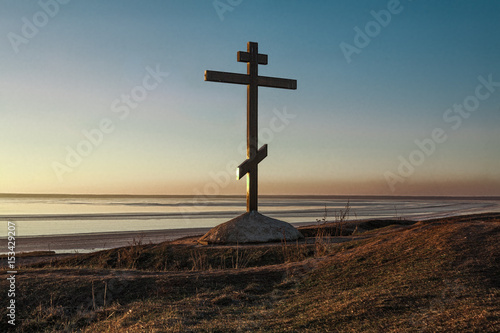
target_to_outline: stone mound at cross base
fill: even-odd
[[[282,221],[265,216],[255,211],[251,211],[237,217],[229,221],[216,226],[198,240],[199,243],[204,244],[248,243],[276,242],[285,239],[289,241],[300,239],[304,237],[299,231],[290,224]]]

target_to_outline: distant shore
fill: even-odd
[[[128,231],[61,235],[18,237],[16,239],[16,253],[39,251],[54,251],[57,253],[89,252],[126,246],[140,243],[141,244],[158,243],[166,241],[170,241],[185,237],[202,236],[212,228],[186,228],[182,229],[171,229],[157,230],[135,231]],[[0,249],[7,249],[7,239],[0,239]],[[309,221],[302,223],[293,223],[295,227],[311,224]],[[0,251],[0,253],[5,253],[5,251]]]
[[[210,228],[188,228],[184,229],[174,229],[125,232],[114,232],[48,236],[16,237],[16,253],[36,251],[56,251],[56,253],[87,252],[124,246],[141,243],[141,244],[158,243],[189,236],[204,235]],[[0,239],[0,248],[7,248],[7,239]]]

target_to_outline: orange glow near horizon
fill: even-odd
[[[448,181],[437,183],[430,181],[411,181],[398,187],[398,191],[392,193],[385,183],[379,180],[365,181],[337,181],[333,180],[302,182],[261,182],[259,195],[355,195],[408,196],[500,196],[500,182],[486,179],[478,180]],[[243,179],[239,182],[235,181],[225,186],[221,186],[209,178],[206,182],[176,183],[172,182],[158,183],[150,182],[118,185],[114,184],[93,184],[51,187],[42,185],[37,187],[25,186],[4,186],[4,193],[41,194],[76,194],[99,195],[191,195],[198,196],[229,195],[244,196],[246,192],[246,183]]]

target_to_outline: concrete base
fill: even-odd
[[[295,228],[291,224],[262,215],[256,211],[252,211],[239,216],[227,222],[221,224],[215,227],[197,241],[201,244],[216,244],[239,243],[253,243],[274,242],[283,240],[292,241],[303,238],[303,235]]]

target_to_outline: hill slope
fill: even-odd
[[[343,243],[326,245],[326,255],[309,256],[311,249],[304,245],[291,245],[256,249],[265,260],[254,260],[254,267],[234,269],[210,269],[202,264],[188,267],[204,270],[147,271],[132,269],[96,268],[96,256],[83,255],[59,265],[56,261],[49,267],[23,268],[18,276],[18,330],[29,332],[45,331],[124,332],[227,331],[366,332],[445,332],[454,331],[477,332],[496,332],[500,330],[500,214],[484,214],[415,223],[411,225],[391,225],[362,233],[364,238]],[[215,260],[203,256],[203,252],[219,258],[221,250],[201,247],[190,260]],[[280,250],[284,253],[296,252],[297,256],[282,255],[282,260],[268,258],[269,254],[278,255]],[[116,249],[100,255],[115,263]],[[169,260],[168,252],[157,253],[163,260]],[[2,291],[7,287],[4,279],[0,284]],[[288,258],[299,261],[279,263]],[[5,306],[0,315],[5,318]],[[148,247],[158,250],[161,245]],[[164,265],[163,270],[174,266]],[[4,320],[0,329],[6,328]],[[132,251],[131,247],[122,251]]]
[[[296,291],[296,296],[277,308],[277,315],[282,319],[280,324],[296,330],[309,329],[324,331],[334,330],[345,331],[429,331],[434,332],[467,331],[500,332],[500,220],[477,217],[473,220],[466,218],[420,222],[405,230],[399,230],[370,239],[358,246],[347,245],[326,260],[300,284]]]

